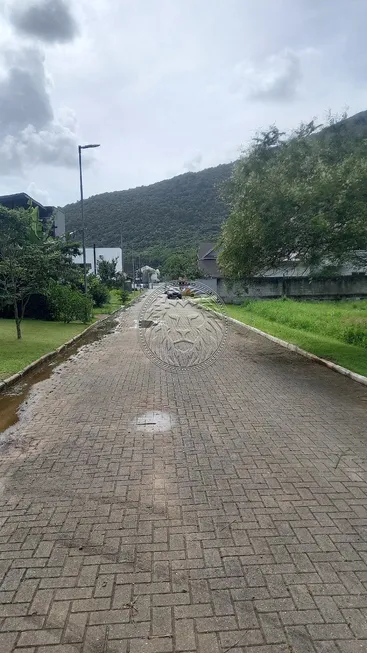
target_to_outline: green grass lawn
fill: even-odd
[[[17,340],[15,324],[14,320],[0,319],[0,380],[5,378],[19,371],[29,364],[43,355],[55,349],[85,329],[87,325],[80,323],[74,323],[66,324],[58,322],[54,322],[35,320],[24,320],[22,323],[22,340]]]
[[[242,306],[232,305],[227,305],[228,314],[236,319],[296,345],[309,352],[338,364],[363,375],[367,376],[367,301],[319,302],[306,302],[280,299],[271,300],[247,301]]]
[[[96,317],[96,315],[107,315],[112,313],[122,306],[121,300],[119,295],[119,291],[115,290],[110,290],[110,297],[109,302],[105,304],[101,307],[97,307],[93,308],[93,313]]]
[[[4,379],[22,369],[32,362],[48,352],[52,351],[85,329],[88,325],[74,322],[69,324],[58,322],[25,319],[22,323],[22,340],[17,340],[14,320],[0,319],[0,380]],[[121,301],[118,291],[111,290],[109,303],[100,308],[93,309],[93,317],[108,315],[121,307]],[[134,290],[130,295],[128,303],[140,292]]]

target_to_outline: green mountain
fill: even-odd
[[[190,172],[150,185],[128,190],[105,193],[93,196],[85,200],[84,205],[86,229],[86,241],[88,246],[119,247],[121,240],[121,231],[126,254],[134,249],[135,253],[140,253],[152,263],[159,264],[163,254],[172,249],[197,247],[200,241],[216,239],[220,231],[220,226],[227,216],[228,209],[220,197],[220,186],[230,175],[233,164],[223,164],[196,173]],[[67,230],[71,232],[81,228],[80,202],[64,206]]]
[[[231,174],[232,164],[224,164],[195,173],[191,172],[150,185],[124,191],[118,191],[96,195],[85,200],[86,241],[88,246],[94,245],[107,247],[120,246],[121,232],[125,250],[125,260],[127,264],[132,250],[137,254],[141,254],[144,262],[154,265],[160,265],[170,250],[181,248],[185,249],[196,248],[201,241],[215,240],[219,234],[221,225],[228,215],[228,208],[220,198],[220,187]],[[338,121],[315,134],[312,138],[320,138],[336,132],[340,141],[341,151],[353,149],[361,138],[367,137],[367,111],[363,111],[348,118]],[[80,229],[81,223],[79,202],[65,206],[67,230],[72,231]]]

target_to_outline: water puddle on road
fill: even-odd
[[[95,328],[90,330],[79,340],[62,352],[51,361],[45,363],[31,372],[25,375],[19,382],[0,393],[0,434],[16,424],[19,420],[19,410],[26,401],[30,391],[38,384],[50,377],[54,369],[66,361],[78,352],[83,346],[91,344],[100,340],[106,335],[112,332],[116,326],[117,322],[116,318],[112,318],[96,324]],[[0,446],[2,439],[0,436]]]

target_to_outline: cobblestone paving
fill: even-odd
[[[118,330],[61,367],[34,396],[21,424],[13,432],[14,439],[0,452],[0,653],[56,653],[359,653],[367,651],[367,391],[364,387],[289,352],[241,328],[233,327],[225,354],[210,368],[195,373],[169,374],[152,364],[140,350],[134,323],[139,308],[132,307]]]

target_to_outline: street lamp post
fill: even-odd
[[[133,283],[133,290],[135,290],[135,262],[134,255],[134,251],[132,248],[132,265]]]
[[[82,224],[82,238],[83,260],[84,288],[84,293],[87,294],[87,277],[86,258],[85,235],[84,207],[83,188],[82,163],[81,151],[85,149],[96,148],[100,146],[99,144],[89,144],[84,146],[78,145],[79,165],[80,187],[81,214]]]
[[[124,261],[123,242],[123,228],[121,224],[120,242],[121,256],[121,260],[122,286],[122,290],[125,290],[125,286],[124,267]]]

